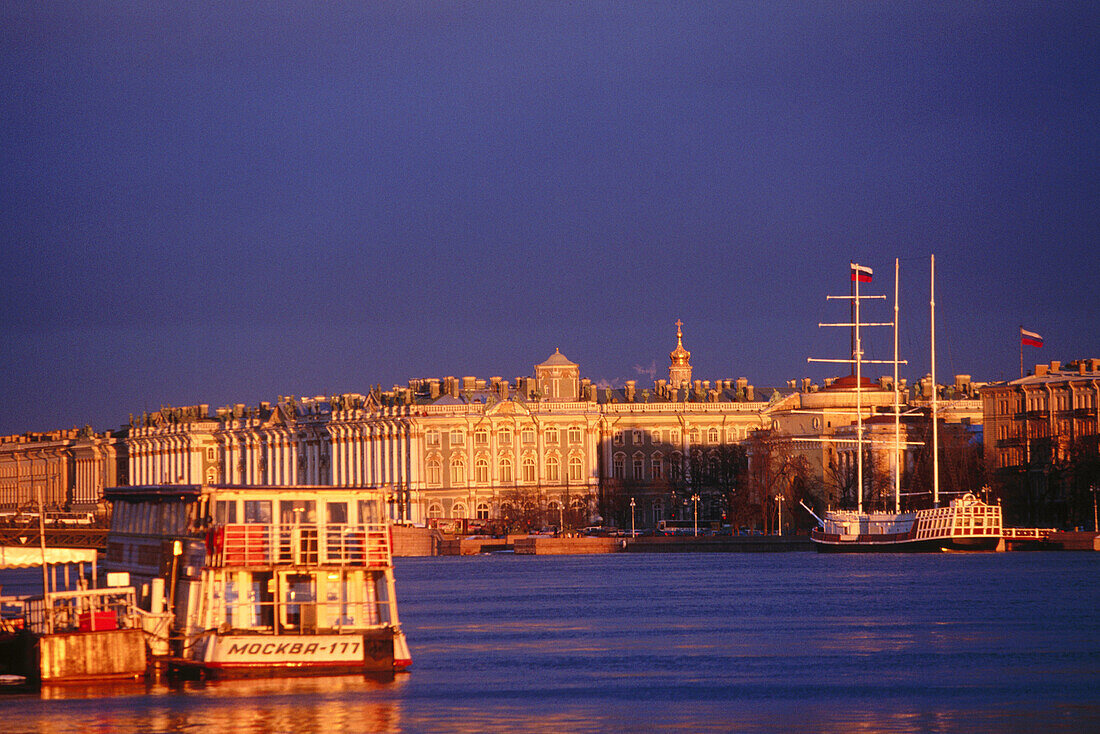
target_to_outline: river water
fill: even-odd
[[[56,687],[38,694],[0,696],[0,731],[55,732],[85,731],[258,732],[449,731],[608,732],[662,729],[685,731],[934,732],[949,731],[1100,732],[1100,557],[1098,553],[1030,553],[854,556],[780,553],[521,557],[505,554],[478,557],[397,559],[398,596],[414,662],[411,672],[387,684],[354,677],[217,682],[173,688],[164,686]],[[26,572],[4,572],[4,593],[15,593]]]

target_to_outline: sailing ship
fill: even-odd
[[[969,491],[941,508],[939,488],[937,394],[935,370],[935,258],[931,257],[931,394],[930,417],[932,430],[933,482],[932,508],[901,512],[901,453],[900,427],[901,417],[899,384],[897,376],[898,365],[903,363],[897,356],[898,292],[898,263],[895,259],[894,319],[889,323],[865,323],[860,320],[860,300],[885,297],[860,294],[860,284],[871,281],[872,269],[852,262],[852,295],[832,298],[846,298],[851,300],[852,319],[850,324],[822,324],[822,326],[844,326],[852,328],[852,352],[850,360],[810,359],[819,362],[850,362],[852,366],[856,399],[856,510],[829,510],[823,519],[802,503],[819,523],[809,536],[819,552],[877,552],[983,550],[995,550],[1003,536],[1001,506],[988,504]],[[894,364],[893,388],[895,429],[893,446],[895,499],[893,512],[865,512],[863,506],[864,412],[862,402],[863,381],[862,366],[865,362]],[[861,328],[866,326],[892,326],[894,333],[894,355],[892,360],[865,360],[863,356]]]
[[[395,672],[405,670],[412,660],[398,617],[392,559],[390,526],[384,518],[384,491],[375,487],[184,485],[154,485],[110,488],[104,493],[114,506],[105,562],[108,571],[127,572],[139,596],[139,604],[150,613],[166,611],[172,615],[168,654],[162,659],[170,674],[200,678],[215,677]]]

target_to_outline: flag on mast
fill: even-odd
[[[851,265],[851,282],[869,283],[872,282],[872,269],[868,267],[862,266],[852,262]]]
[[[1043,337],[1036,333],[1024,329],[1020,327],[1021,344],[1026,346],[1039,347],[1043,347]]]

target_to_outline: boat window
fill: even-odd
[[[379,509],[379,503],[375,500],[358,500],[359,523],[377,523],[382,521]]]
[[[237,523],[237,502],[234,500],[219,500],[215,502],[215,514],[214,519],[217,524],[233,524]]]
[[[281,500],[279,504],[280,512],[280,523],[289,524],[317,523],[316,506],[315,500]]]
[[[245,505],[244,509],[245,513],[244,523],[249,523],[270,524],[272,521],[272,504],[270,500],[245,500]]]
[[[327,516],[327,523],[332,524],[347,524],[348,520],[348,507],[346,502],[326,502]]]

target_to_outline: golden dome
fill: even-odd
[[[682,323],[679,319],[676,323],[677,327],[677,346],[670,354],[672,366],[689,366],[691,353],[682,346]]]

